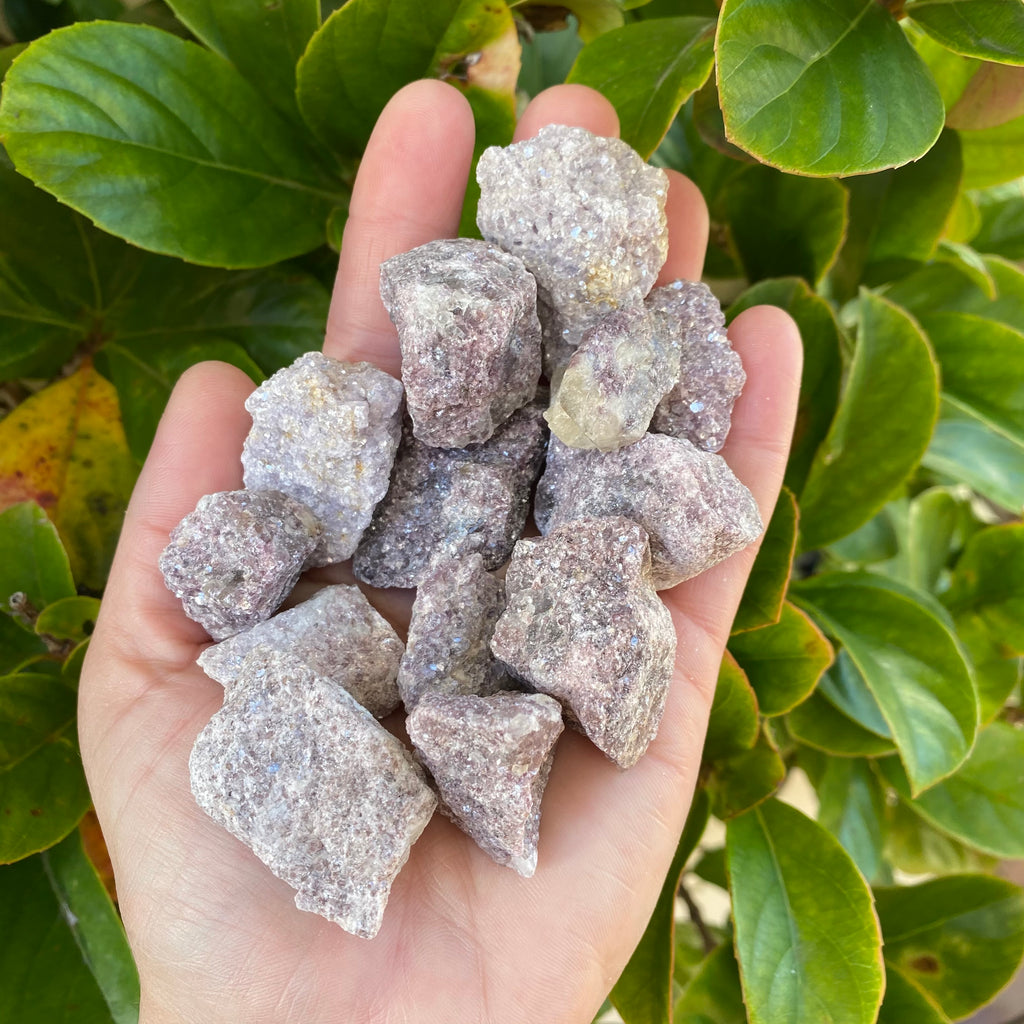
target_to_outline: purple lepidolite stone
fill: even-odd
[[[381,296],[399,335],[402,354],[402,377],[415,436],[429,446],[452,448],[486,441],[511,413],[533,399],[541,371],[540,325],[536,313],[536,284],[520,259],[486,242],[470,239],[436,240],[385,261],[381,266]]]

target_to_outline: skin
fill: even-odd
[[[659,735],[637,767],[622,773],[577,733],[563,735],[545,798],[537,874],[529,881],[494,863],[441,815],[434,816],[393,888],[381,932],[370,942],[293,906],[292,890],[200,811],[189,792],[187,761],[194,738],[221,704],[222,691],[194,663],[208,639],[163,585],[156,562],[173,526],[207,493],[241,487],[240,449],[250,421],[242,405],[253,385],[241,372],[222,363],[203,363],[184,374],[169,403],[131,502],[101,613],[81,678],[80,747],[115,871],[120,905],[142,981],[141,1024],[169,1022],[497,1024],[589,1022],[629,958],[648,920],[688,811],[723,648],[757,545],[663,595],[680,637],[675,675]],[[431,80],[399,91],[380,117],[355,184],[324,349],[337,359],[368,360],[397,374],[399,344],[376,291],[380,260],[435,238],[455,236],[472,149],[473,123],[468,104],[454,88]],[[724,456],[755,495],[767,522],[779,491],[793,424],[801,362],[799,334],[789,317],[774,307],[757,307],[736,318],[729,332],[749,375]],[[670,255],[660,280],[700,276],[708,229],[708,213],[694,184],[670,171]],[[534,98],[518,125],[517,138],[529,137],[547,122],[579,125],[609,136],[619,132],[615,111],[599,94],[579,86],[557,86]],[[408,596],[381,594],[376,601],[398,618],[407,613]]]

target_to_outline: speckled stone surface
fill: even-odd
[[[440,794],[442,810],[499,864],[507,865],[526,878],[535,874],[542,795],[550,772],[556,740],[564,729],[559,702],[541,694],[498,694],[490,697],[426,695],[407,719],[408,732],[419,757],[431,773]]]
[[[368,363],[342,363],[315,351],[303,355],[263,383],[245,402],[254,422],[243,448],[244,483],[248,489],[278,489],[307,504],[320,518],[325,533],[309,564],[315,566],[343,561],[351,556],[378,502],[386,492],[401,429],[402,386],[398,381]]]
[[[658,403],[676,382],[680,369],[679,332],[670,328],[663,317],[648,314],[642,305],[608,313],[584,332],[561,377],[545,416],[554,435],[567,445],[610,451],[639,440],[646,432]]]
[[[677,639],[670,614],[652,586],[647,535],[639,525],[621,517],[579,519],[539,539],[524,539],[518,542],[506,576],[507,604],[491,640],[494,653],[537,690],[559,699],[569,717],[611,760],[625,769],[636,763],[657,733],[673,668]]]
[[[538,298],[538,314],[542,328],[542,363],[544,375],[550,383],[552,390],[556,388],[567,365],[580,341],[583,331],[603,314],[596,313],[574,320],[565,319],[554,309]]]
[[[293,589],[305,561],[320,541],[321,528],[316,516],[304,504],[278,491],[257,491],[239,490],[207,495],[171,532],[169,542],[158,561],[166,585],[182,602],[186,614],[205,628],[212,638],[220,640],[245,630],[270,617]]]
[[[700,450],[687,440],[666,435],[648,434],[635,444],[607,453],[570,448],[552,437],[549,447],[546,468],[538,486],[533,516],[543,534],[575,520],[596,516],[626,516],[642,525],[650,537],[654,584],[658,590],[671,587],[706,570],[758,538],[763,529],[757,504],[748,489],[737,479],[721,456]]]
[[[541,371],[541,332],[536,310],[536,283],[519,258],[483,241],[462,238],[436,240],[385,261],[381,266],[380,294],[399,335],[402,354],[402,378],[416,437],[427,445],[450,448],[486,441],[511,413],[533,398]]]
[[[260,647],[248,656],[233,685],[225,691],[225,702],[196,739],[189,765],[193,794],[204,811],[249,847],[272,872],[296,889],[295,905],[325,917],[355,935],[370,938],[377,934],[393,881],[436,807],[436,800],[413,756],[344,690],[317,674],[309,665],[292,655]]]
[[[667,178],[663,170],[647,165],[629,145],[619,139],[596,136],[582,128],[550,125],[531,138],[503,148],[491,147],[482,154],[476,171],[481,190],[477,219],[483,237],[520,257],[537,280],[540,297],[563,316],[573,321],[588,314],[640,303],[652,287],[667,255],[668,240],[666,214]]]
[[[679,332],[681,349],[679,381],[661,401],[653,417],[652,430],[688,439],[698,447],[711,452],[718,452],[724,444],[729,431],[733,405],[743,389],[746,377],[739,355],[731,348],[725,329],[725,318],[717,299],[703,283],[678,280],[651,292],[644,303],[651,312],[664,314]]]
[[[530,491],[543,459],[546,434],[540,403],[532,403],[517,412],[485,443],[459,450],[430,448],[416,439],[407,423],[387,497],[381,502],[355,554],[353,565],[357,578],[378,587],[416,587],[433,559],[479,552],[488,571],[503,566],[523,528],[528,510]]]
[[[359,704],[379,718],[390,714],[399,704],[397,674],[404,647],[391,625],[376,611],[356,585],[332,585],[324,588],[308,600],[269,619],[246,631],[207,648],[197,661],[211,678],[227,687],[236,680],[245,658],[258,646],[263,645],[294,655],[315,671],[317,675],[345,688]]]
[[[405,708],[411,711],[424,695],[489,695],[504,689],[516,688],[503,666],[493,657],[489,646],[495,623],[504,607],[504,583],[485,569],[481,554],[474,553],[463,557],[441,559],[432,564],[418,586],[411,617],[406,648],[398,673],[398,686]]]

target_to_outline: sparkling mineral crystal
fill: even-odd
[[[379,500],[385,495],[401,429],[402,386],[398,381],[368,363],[343,363],[317,352],[309,352],[268,379],[245,402],[254,422],[242,452],[245,486],[252,489],[278,489],[305,503],[318,515],[325,528],[321,542],[308,564],[316,566],[342,561],[351,556]]]
[[[571,720],[616,764],[627,769],[640,758],[658,730],[674,663],[676,636],[670,615],[652,586],[647,533],[637,523],[618,517],[581,519],[538,539],[522,539],[517,545],[506,575],[507,605],[498,622],[491,642],[494,653],[531,686],[560,700]]]
[[[402,353],[402,378],[416,438],[431,446],[453,448],[486,441],[511,413],[533,399],[541,370],[541,334],[536,309],[536,283],[519,258],[479,239],[436,240],[385,261],[381,266],[381,296],[399,335]]]
[[[619,139],[596,136],[582,128],[553,125],[542,128],[537,136],[503,148],[491,147],[481,155],[476,173],[481,189],[477,220],[483,237],[520,257],[537,280],[539,297],[566,319],[577,320],[593,313],[640,303],[652,287],[668,252],[666,210],[667,178],[663,170],[647,165],[629,145]]]
[[[489,646],[495,623],[504,606],[504,583],[485,570],[481,554],[474,553],[463,557],[442,558],[434,563],[419,583],[413,607],[406,648],[398,673],[398,687],[406,710],[412,710],[424,695],[489,695],[504,689],[515,688],[504,667],[493,657]]]
[[[432,775],[440,795],[441,809],[499,864],[510,866],[524,877],[532,877],[536,868],[541,800],[551,768],[555,743],[563,729],[559,702],[541,694],[497,694],[493,696],[425,696],[406,720],[409,735],[419,756]]]
[[[316,516],[302,503],[276,490],[259,491],[241,490],[207,495],[171,532],[169,542],[158,562],[166,585],[182,601],[186,615],[204,627],[213,639],[221,640],[245,630],[270,617],[294,587],[304,563],[319,542],[322,529]]]
[[[479,552],[488,571],[503,566],[523,528],[528,510],[530,490],[543,460],[545,441],[542,407],[536,402],[516,412],[487,442],[460,450],[430,448],[415,438],[407,422],[389,490],[379,506],[356,552],[353,565],[358,578],[375,586],[415,587],[427,571],[431,559]]]
[[[533,517],[543,534],[575,520],[598,516],[625,516],[641,524],[649,535],[653,564],[653,578],[656,589],[665,589],[706,570],[757,539],[764,530],[755,499],[720,456],[700,450],[687,440],[659,434],[648,434],[636,443],[609,453],[571,448],[551,438],[545,471],[538,485]]]
[[[192,791],[203,810],[244,843],[279,877],[296,889],[295,902],[298,908],[318,913],[355,935],[371,939],[378,931],[392,883],[436,807],[435,797],[410,753],[346,692],[294,655],[260,646],[247,657],[233,684],[225,692],[225,703],[197,737],[190,761]]]
[[[725,331],[725,318],[717,299],[703,283],[677,280],[650,293],[644,303],[651,312],[664,314],[679,332],[681,345],[680,375],[678,382],[661,401],[653,417],[652,430],[688,439],[698,447],[713,452],[721,450],[729,430],[732,408],[745,383],[746,377],[739,355],[732,349]]]
[[[398,667],[403,654],[403,644],[391,626],[373,607],[356,585],[327,586],[308,600],[246,631],[207,648],[197,660],[208,676],[226,687],[234,683],[247,656],[258,646],[265,645],[291,654],[305,663],[319,676],[345,688],[357,702],[377,717],[384,717],[396,709],[399,703],[397,680]]]
[[[649,314],[640,306],[607,313],[586,331],[564,370],[545,417],[554,435],[567,445],[610,451],[639,440],[646,432],[658,403],[676,382],[680,369],[679,334],[663,317]]]

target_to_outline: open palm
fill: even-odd
[[[397,880],[378,937],[364,941],[293,905],[293,891],[199,809],[189,792],[188,757],[194,738],[221,704],[222,690],[194,665],[207,638],[163,585],[156,562],[171,529],[205,493],[241,487],[240,450],[250,422],[242,404],[253,385],[239,370],[207,362],[184,375],[169,403],[131,503],[101,614],[83,673],[80,695],[81,744],[88,778],[115,868],[120,904],[142,980],[142,1022],[383,1024],[572,1024],[589,1021],[628,959],[650,914],[688,811],[722,651],[755,551],[745,550],[698,578],[663,594],[679,634],[676,671],[659,735],[637,767],[623,774],[576,733],[562,736],[544,803],[537,873],[529,881],[494,863],[447,820],[436,814]],[[474,142],[469,106],[455,89],[437,82],[418,82],[397,93],[379,120],[356,181],[324,347],[332,357],[370,361],[397,375],[398,341],[377,294],[379,261],[432,239],[455,235]],[[729,332],[749,375],[724,456],[755,495],[767,521],[778,493],[792,427],[800,369],[800,343],[793,323],[778,309],[758,306],[737,318]],[[669,200],[670,254],[661,279],[699,278],[708,231],[708,214],[694,185],[672,173]],[[517,138],[532,135],[545,123],[576,124],[605,135],[617,134],[616,113],[598,94],[577,86],[558,86],[535,98],[520,121]],[[373,600],[399,619],[408,600],[381,592]]]

